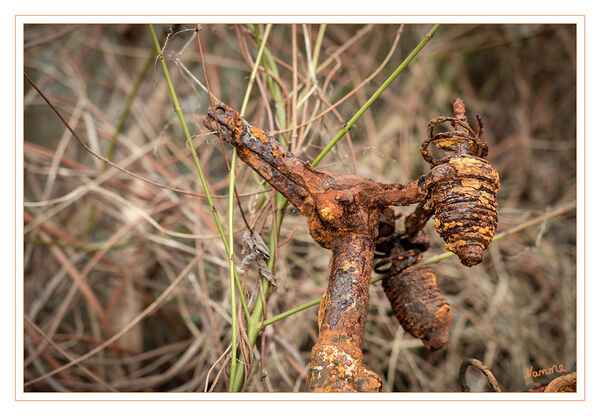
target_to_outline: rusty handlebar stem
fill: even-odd
[[[406,184],[382,184],[369,179],[353,175],[340,175],[320,171],[297,157],[260,129],[252,126],[234,110],[222,102],[218,102],[213,109],[209,108],[205,124],[207,128],[221,131],[225,140],[237,148],[240,158],[257,172],[306,216],[311,234],[317,242],[326,248],[330,248],[331,239],[348,234],[356,234],[376,238],[380,212],[387,206],[409,205],[423,200],[425,196],[417,180]]]
[[[398,282],[390,283],[388,295],[396,311],[407,310],[405,321],[409,322],[419,315],[403,306],[410,303],[412,295],[432,298],[423,305],[432,307],[426,316],[433,325],[411,325],[415,333],[430,349],[437,349],[446,344],[451,315],[443,297],[429,290],[435,286],[435,276],[427,269],[409,268],[429,244],[421,230],[432,215],[436,215],[436,226],[446,241],[446,248],[459,254],[463,263],[470,266],[481,260],[480,252],[472,250],[487,247],[488,239],[469,234],[467,242],[459,240],[461,205],[447,203],[447,196],[456,188],[462,192],[459,197],[470,201],[464,214],[471,231],[475,225],[474,220],[486,220],[481,211],[495,209],[495,194],[498,182],[482,158],[487,152],[487,145],[480,137],[484,127],[478,116],[479,130],[476,135],[467,123],[464,110],[455,100],[455,117],[445,117],[432,120],[428,126],[429,138],[421,148],[424,158],[435,166],[432,171],[417,180],[403,184],[384,184],[355,175],[341,175],[320,171],[297,157],[260,129],[252,126],[233,109],[222,102],[217,102],[208,111],[204,124],[208,129],[220,132],[225,140],[236,148],[241,159],[258,173],[293,204],[307,219],[309,231],[316,242],[332,251],[328,287],[321,300],[318,319],[319,335],[317,343],[312,349],[307,391],[324,392],[383,391],[383,383],[378,375],[363,364],[362,343],[367,308],[370,277],[373,266],[377,238],[381,230],[394,233],[394,222],[389,220],[390,207],[419,203],[415,211],[406,218],[401,247],[394,243],[388,248],[396,253],[395,259],[389,261],[395,274],[414,279],[408,286],[398,286]],[[430,157],[427,148],[431,142],[440,149],[455,151],[456,155],[436,162]],[[433,134],[433,126],[450,120],[457,132]],[[473,158],[482,161],[474,168],[462,166]],[[495,231],[495,217],[489,216],[488,229]],[[483,199],[474,197],[480,187],[483,193]],[[377,249],[386,247],[380,238]],[[412,302],[413,308],[422,308],[421,304]],[[401,254],[407,247],[414,251]],[[493,204],[485,199],[494,196]],[[472,158],[463,161],[462,155]]]
[[[389,205],[408,205],[421,201],[424,197],[416,181],[405,184],[381,184],[369,179],[353,175],[339,175],[320,171],[298,158],[272,138],[268,137],[262,130],[252,126],[230,107],[220,102],[208,111],[205,126],[212,130],[220,130],[225,140],[237,148],[240,158],[257,172],[306,216],[311,235],[316,242],[332,251],[328,288],[321,301],[319,313],[319,339],[312,351],[308,387],[308,391],[380,391],[384,388],[380,377],[362,363],[362,340],[368,300],[369,284],[381,211]]]

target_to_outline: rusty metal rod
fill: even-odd
[[[212,130],[220,130],[227,141],[237,148],[240,158],[256,171],[303,213],[307,217],[309,229],[314,240],[332,251],[329,286],[321,302],[319,340],[312,353],[310,379],[308,389],[312,391],[380,391],[382,387],[381,378],[362,364],[362,339],[368,299],[368,291],[374,252],[374,241],[377,236],[380,216],[383,209],[390,205],[408,205],[421,201],[423,196],[416,181],[405,184],[381,184],[366,178],[350,175],[338,175],[320,171],[298,158],[261,130],[252,126],[242,119],[236,111],[223,103],[216,103],[214,109],[209,109],[205,125]],[[335,361],[337,371],[332,370]],[[340,376],[340,367],[344,375]]]

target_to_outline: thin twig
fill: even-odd
[[[209,199],[206,195],[199,194],[181,189],[176,188],[161,184],[134,173],[128,170],[123,168],[99,154],[89,147],[77,134],[62,115],[46,96],[24,71],[24,76],[29,83],[39,94],[49,106],[82,147],[95,157],[103,161],[113,167],[135,178],[143,181],[157,187],[170,190],[179,193],[191,196],[199,197]]]
[[[69,360],[72,361],[74,360],[73,356],[67,352],[55,343],[47,334],[25,315],[24,317],[25,323],[36,331],[39,335],[62,355]],[[77,367],[81,369],[85,374],[108,390],[112,392],[118,391],[98,377],[98,376],[84,366],[77,362]]]
[[[408,65],[420,51],[431,39],[441,25],[436,23],[423,39],[378,89],[369,99],[347,123],[313,161],[311,165],[316,166],[335,145],[350,129],[356,122],[373,103],[387,88],[391,83]]]

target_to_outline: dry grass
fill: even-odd
[[[25,315],[54,342],[48,346],[32,324],[25,324],[25,383],[36,378],[76,357],[85,354],[129,323],[171,286],[195,257],[199,260],[178,280],[170,297],[113,344],[81,363],[57,374],[27,386],[26,391],[106,391],[109,387],[122,391],[222,391],[228,386],[227,348],[232,338],[227,257],[204,199],[157,188],[109,167],[90,155],[70,135],[31,88],[25,88]],[[418,153],[428,119],[450,112],[450,101],[460,95],[470,112],[483,116],[491,161],[499,170],[502,186],[499,196],[500,232],[575,199],[575,27],[542,25],[444,25],[404,73],[389,87],[351,131],[353,149],[342,139],[319,168],[351,174],[355,162],[359,173],[382,182],[402,182],[414,179],[429,169]],[[477,357],[493,371],[504,390],[521,390],[526,368],[546,368],[561,362],[567,369],[575,366],[576,238],[573,212],[490,245],[483,264],[467,270],[454,257],[433,266],[454,313],[449,347],[431,354],[398,326],[380,284],[372,286],[365,335],[365,363],[384,377],[386,391],[459,391],[458,370],[464,358]],[[86,143],[104,156],[137,73],[153,48],[147,26],[73,26],[26,26],[25,70],[59,108]],[[158,63],[144,78],[111,160],[143,177],[181,189],[202,192]],[[315,307],[268,326],[257,352],[265,351],[262,371],[258,355],[246,391],[303,391],[310,351],[317,334]],[[326,286],[329,252],[313,243],[303,219],[290,209],[283,223],[277,264],[278,288],[268,299],[267,318],[320,296]],[[399,26],[376,25],[362,34],[316,76],[318,86],[295,115],[289,110],[292,98],[285,103],[288,117],[300,125],[332,104],[372,74],[390,51]],[[180,53],[194,32],[184,31],[171,38],[164,51],[213,196],[227,194],[227,169],[220,142],[201,125],[208,106],[208,96],[172,61],[176,56],[197,78],[203,80],[197,43],[193,42]],[[212,93],[236,108],[241,104],[256,47],[252,35],[243,27],[204,25],[201,34]],[[407,24],[389,62],[369,83],[337,107],[341,119],[332,112],[285,135],[297,155],[312,160],[430,28]],[[293,54],[297,57],[299,101],[311,86],[302,27],[297,25],[297,49],[291,48],[291,25],[275,25],[267,45],[273,56],[290,67],[279,64],[279,77],[286,92],[293,93]],[[245,165],[239,163],[237,187],[247,217],[267,240],[273,219],[267,209],[256,210],[262,183]],[[279,130],[274,101],[261,71],[246,113],[248,121],[269,131]],[[328,25],[318,60],[320,65],[365,26],[359,25]],[[255,271],[244,276],[249,295],[257,299],[257,283]],[[236,252],[239,265],[243,223],[236,210]],[[434,255],[443,252],[442,243],[429,224]],[[227,213],[227,198],[214,200],[224,225]],[[469,379],[473,391],[486,389],[482,376]],[[314,49],[319,25],[308,26],[310,45]],[[177,26],[175,32],[194,26]],[[157,26],[159,34],[169,27]]]

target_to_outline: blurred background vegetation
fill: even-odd
[[[79,145],[28,83],[25,91],[25,375],[26,391],[227,391],[228,379],[227,347],[231,342],[231,311],[227,257],[205,199],[158,188],[104,164]],[[576,34],[574,25],[443,25],[431,41],[371,107],[319,166],[320,170],[363,175],[381,182],[407,182],[429,170],[418,151],[429,118],[450,114],[452,99],[462,97],[472,120],[476,112],[484,119],[490,160],[500,173],[499,233],[576,200]],[[386,391],[459,392],[458,371],[464,358],[478,358],[492,370],[504,390],[517,392],[531,382],[524,373],[558,364],[573,369],[576,357],[576,249],[575,210],[491,244],[483,263],[468,270],[454,256],[432,265],[453,312],[451,340],[446,349],[431,353],[399,326],[379,283],[371,287],[364,347],[365,363],[383,377]],[[203,194],[146,25],[27,25],[25,31],[25,70],[93,150],[138,175],[172,187]],[[297,25],[274,25],[266,45],[279,73],[274,78],[284,97],[277,101],[261,69],[244,118],[269,132],[281,131],[297,156],[311,161],[427,33],[431,25]],[[227,219],[227,186],[228,170],[220,141],[202,126],[209,98],[196,81],[205,82],[194,25],[155,25],[176,89],[223,225]],[[274,323],[260,337],[246,391],[304,391],[309,354],[317,335],[317,308],[311,308]],[[313,243],[303,218],[290,208],[282,225],[277,258],[278,289],[270,294],[266,318],[320,297],[327,286],[329,252]],[[208,25],[199,30],[211,92],[235,108],[240,107],[257,50],[254,31],[246,25]],[[237,188],[245,215],[267,242],[272,225],[269,203],[258,209],[263,185],[251,170],[239,162]],[[174,290],[163,303],[111,345],[83,362],[41,381],[26,383],[95,348],[128,324],[170,287]],[[236,209],[236,263],[241,264],[244,223]],[[255,270],[242,276],[252,303],[259,295]],[[429,256],[443,253],[443,242],[428,223],[432,244]],[[481,375],[468,373],[473,392],[488,388]],[[318,115],[351,91],[351,95],[330,113]],[[293,110],[294,85],[296,93],[297,112]],[[195,256],[198,264],[184,270]],[[354,88],[375,74],[361,89]],[[186,276],[172,285],[183,270]]]

